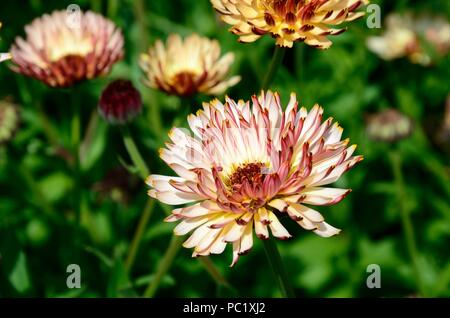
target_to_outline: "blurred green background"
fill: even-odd
[[[174,225],[163,223],[164,213],[160,203],[156,204],[131,273],[126,274],[124,260],[140,216],[147,202],[147,186],[123,168],[122,162],[130,162],[118,129],[107,125],[97,115],[97,102],[102,89],[114,78],[131,79],[144,97],[144,114],[132,124],[131,130],[153,173],[172,174],[159,158],[157,150],[162,147],[172,126],[186,126],[185,116],[212,97],[198,95],[189,103],[145,87],[141,83],[142,74],[137,59],[158,38],[165,38],[171,33],[190,34],[194,32],[219,40],[224,52],[234,52],[237,58],[231,72],[242,76],[242,82],[226,93],[235,99],[247,99],[258,90],[272,54],[275,42],[269,36],[250,44],[240,44],[220,21],[207,0],[97,1],[34,1],[4,1],[0,3],[1,38],[0,51],[6,52],[16,36],[24,34],[23,27],[34,18],[74,3],[108,16],[123,30],[125,39],[125,59],[115,65],[108,76],[85,83],[79,87],[75,107],[81,107],[83,136],[88,141],[82,151],[82,230],[73,229],[74,217],[70,199],[74,192],[71,168],[70,141],[71,96],[69,90],[51,89],[37,81],[12,73],[6,63],[0,66],[0,99],[10,98],[20,106],[21,126],[12,143],[0,146],[0,297],[116,297],[141,295],[150,281],[169,243]],[[326,117],[333,116],[344,128],[344,136],[358,144],[357,154],[364,154],[365,160],[335,183],[335,187],[352,188],[353,192],[337,206],[319,208],[329,223],[344,230],[337,237],[324,239],[302,229],[293,222],[283,222],[294,236],[291,240],[277,242],[298,297],[375,297],[450,296],[450,223],[449,140],[441,144],[434,139],[443,122],[446,96],[450,93],[450,60],[447,56],[430,67],[416,66],[405,59],[384,62],[366,48],[366,37],[381,33],[383,29],[367,29],[365,18],[350,24],[348,32],[333,38],[334,46],[323,52],[298,43],[289,51],[271,87],[286,101],[291,91],[296,92],[302,104],[309,108],[318,103],[324,107]],[[199,297],[232,296],[280,296],[260,242],[256,241],[253,250],[230,269],[231,249],[210,259],[233,288],[227,288],[215,283],[198,260],[192,259],[190,250],[181,248],[170,271],[163,280],[156,296]],[[365,132],[366,116],[387,107],[397,108],[414,120],[414,130],[411,136],[395,145],[382,144],[368,139]],[[390,12],[432,12],[450,18],[450,2],[441,0],[419,1],[386,1],[371,1],[380,4],[383,18]],[[401,207],[410,213],[417,241],[420,288],[406,247],[401,220]],[[400,155],[405,186],[401,201],[388,156],[394,151]],[[66,267],[74,263],[81,266],[81,289],[68,289]],[[368,264],[379,264],[381,269],[381,289],[366,288]],[[44,109],[56,134],[57,146],[49,141],[44,131],[46,126],[38,111]]]

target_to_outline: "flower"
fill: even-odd
[[[333,43],[327,39],[327,35],[337,35],[347,30],[332,28],[346,21],[352,21],[364,15],[364,13],[355,11],[363,4],[367,4],[369,0],[211,0],[214,7],[222,17],[223,21],[231,25],[231,32],[238,35],[241,42],[253,42],[265,34],[269,34],[276,39],[276,45],[284,47],[292,47],[294,42],[303,40],[306,44],[323,49],[329,48]]]
[[[240,77],[236,76],[226,79],[229,69],[234,60],[234,53],[228,53],[221,58],[220,57],[221,50],[220,45],[216,40],[211,40],[207,38],[203,38],[196,34],[193,34],[183,40],[176,34],[171,34],[167,41],[166,46],[159,40],[148,50],[148,54],[142,54],[140,60],[140,64],[146,76],[145,83],[149,87],[161,90],[169,94],[184,96],[189,96],[199,92],[214,95],[222,94],[226,89],[236,84],[240,81]]]
[[[109,72],[113,64],[123,57],[123,37],[121,32],[112,22],[100,15],[92,12],[80,13],[78,24],[74,22],[66,11],[55,11],[51,14],[39,17],[25,27],[26,39],[17,37],[11,49],[12,59],[14,63],[13,70],[17,72],[37,79],[53,87],[68,87],[82,80],[91,79]]]
[[[19,125],[20,120],[18,111],[18,107],[10,102],[5,100],[0,102],[0,144],[6,143],[12,139]]]
[[[368,116],[367,133],[369,138],[374,140],[392,143],[406,138],[412,133],[412,121],[408,117],[395,109],[389,108],[379,113]]]
[[[433,61],[433,53],[442,56],[448,55],[450,48],[450,25],[444,18],[425,15],[419,16],[414,16],[411,12],[403,15],[395,14],[389,15],[386,20],[386,32],[380,36],[369,37],[367,41],[368,48],[384,60],[390,60],[407,57],[411,62],[425,66],[430,65]],[[434,51],[430,53],[430,49]]]
[[[108,122],[114,124],[124,124],[135,118],[142,110],[142,102],[140,93],[133,85],[131,81],[125,80],[115,80],[105,88],[101,95],[98,106],[100,115]]]
[[[196,115],[191,114],[188,118],[189,125],[194,135],[175,127],[170,133],[171,142],[160,153],[161,158],[177,173],[178,177],[155,175],[148,176],[149,195],[164,203],[173,205],[192,204],[174,210],[166,220],[170,222],[181,221],[174,229],[175,235],[183,235],[195,230],[184,244],[186,248],[194,248],[193,256],[223,253],[228,242],[233,244],[233,266],[241,255],[247,253],[253,245],[253,228],[259,239],[268,239],[270,230],[273,236],[280,239],[287,239],[292,237],[278,218],[287,215],[305,229],[313,231],[320,236],[327,237],[338,234],[340,230],[326,223],[322,215],[306,205],[332,205],[342,200],[351,190],[326,187],[322,187],[335,181],[345,172],[362,160],[362,156],[352,156],[356,146],[348,147],[349,139],[341,140],[343,129],[330,118],[322,123],[323,109],[316,104],[309,112],[304,108],[299,109],[295,94],[292,94],[287,109],[283,112],[279,95],[268,92],[252,98],[252,104],[242,101],[236,102],[227,97],[225,105],[217,100],[205,104]]]

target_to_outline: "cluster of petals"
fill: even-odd
[[[90,11],[82,12],[72,15],[63,10],[54,12],[35,19],[25,27],[26,38],[17,37],[10,51],[14,65],[12,67],[14,71],[37,79],[52,87],[67,87],[84,80],[91,79],[109,72],[113,64],[123,57],[123,47],[124,41],[122,33],[112,22],[101,15]]]
[[[149,192],[150,196],[170,205],[188,205],[174,210],[166,221],[179,222],[174,231],[177,236],[193,232],[183,246],[194,249],[193,256],[222,253],[229,242],[233,247],[233,265],[239,256],[248,252],[253,244],[253,232],[261,239],[269,239],[270,234],[278,239],[289,239],[291,235],[279,220],[285,215],[307,230],[311,230],[320,236],[327,237],[338,234],[340,230],[325,222],[324,217],[310,205],[330,205],[340,202],[351,190],[325,186],[338,180],[340,176],[362,160],[362,156],[352,156],[356,146],[349,146],[349,139],[341,140],[343,129],[330,118],[323,121],[323,109],[316,104],[309,112],[303,107],[299,108],[295,94],[291,94],[289,103],[284,111],[278,94],[268,91],[252,97],[251,101],[235,101],[227,97],[225,104],[217,100],[203,104],[203,109],[188,117],[190,130],[174,128],[169,135],[171,140],[160,153],[162,160],[170,166],[178,176],[150,175],[146,183],[152,188]]]
[[[198,34],[193,34],[183,39],[177,34],[173,34],[169,36],[166,45],[160,39],[149,49],[147,54],[142,54],[140,60],[141,67],[145,74],[144,83],[148,86],[165,92],[172,95],[185,96],[189,96],[200,92],[211,95],[219,95],[225,92],[228,88],[237,84],[240,80],[240,76],[227,77],[231,66],[234,61],[234,53],[228,53],[221,57],[221,48],[218,41],[199,36]]]
[[[224,22],[231,25],[231,32],[239,36],[240,42],[252,42],[267,34],[275,38],[277,45],[284,47],[292,47],[294,42],[303,41],[308,45],[323,49],[329,48],[333,43],[326,36],[340,34],[347,29],[336,27],[345,22],[352,21],[363,16],[365,12],[357,11],[363,4],[367,4],[368,0],[211,0],[214,7],[220,14]]]

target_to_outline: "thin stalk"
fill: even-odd
[[[291,298],[295,297],[294,291],[291,286],[280,254],[274,240],[263,240],[263,244],[265,251],[267,257],[278,285],[283,296]],[[274,52],[270,65],[263,82],[261,89],[266,91],[270,86],[282,62],[286,52],[286,49],[276,46]]]
[[[96,109],[92,111],[86,131],[86,132],[80,146],[80,160],[83,160],[86,156],[88,152],[91,147],[98,125],[99,119],[98,111]]]
[[[147,204],[142,214],[140,219],[129,250],[125,263],[125,267],[127,272],[131,271],[134,264],[139,247],[144,233],[148,223],[152,215],[153,209],[155,204],[155,200],[148,200]]]
[[[150,173],[148,168],[137,147],[133,139],[129,130],[128,125],[127,127],[126,125],[122,127],[122,134],[125,146],[133,162],[133,163],[138,170],[140,177],[144,180],[148,177]]]
[[[81,109],[80,105],[76,102],[78,99],[77,93],[74,89],[71,96],[72,102],[72,108],[73,114],[71,120],[71,139],[74,158],[74,167],[73,171],[74,175],[74,187],[73,208],[76,216],[76,220],[77,224],[81,224],[81,182],[80,159],[80,151],[81,129]]]
[[[114,19],[116,17],[119,6],[119,1],[117,0],[110,0],[108,1],[107,10],[107,15],[110,19]]]
[[[418,252],[416,244],[414,229],[411,219],[409,210],[405,204],[407,201],[407,195],[405,189],[402,167],[401,156],[395,151],[390,151],[389,156],[391,163],[394,180],[397,190],[398,207],[400,209],[402,225],[406,242],[408,253],[412,263],[415,276],[416,286],[419,292],[424,296],[424,290],[418,258]]]
[[[183,237],[176,236],[172,236],[170,244],[165,254],[158,267],[154,277],[150,284],[148,286],[143,296],[149,298],[154,297],[161,282],[163,278],[169,270],[172,264],[175,257],[182,245]]]
[[[278,69],[282,62],[286,52],[286,49],[278,46],[276,46],[274,52],[269,68],[263,81],[261,89],[265,90],[269,89],[272,82],[278,70]]]
[[[291,298],[295,298],[295,294],[290,284],[290,280],[285,270],[284,265],[282,259],[275,242],[272,238],[268,240],[263,240],[263,243],[266,255],[280,289],[283,297]]]
[[[231,286],[227,280],[225,278],[219,271],[209,256],[203,256],[198,258],[200,262],[214,280],[219,286],[224,286],[228,288],[231,288]]]

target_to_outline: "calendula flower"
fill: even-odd
[[[389,108],[379,113],[368,116],[367,131],[368,137],[373,140],[374,140],[392,143],[406,138],[412,133],[413,124],[410,118],[395,109]]]
[[[229,242],[233,247],[233,266],[241,255],[247,253],[253,245],[253,230],[259,239],[269,239],[269,228],[273,237],[286,240],[292,236],[280,222],[281,217],[288,216],[306,230],[311,230],[320,236],[327,237],[338,234],[340,230],[326,223],[323,216],[309,205],[331,205],[339,202],[349,193],[349,189],[323,187],[334,182],[345,172],[362,160],[362,156],[352,156],[356,146],[348,147],[349,139],[341,140],[343,129],[330,118],[322,122],[323,109],[316,104],[309,112],[304,108],[299,109],[295,94],[291,95],[290,101],[284,113],[278,94],[270,92],[252,97],[252,103],[242,101],[236,102],[227,97],[225,105],[217,100],[203,104],[203,110],[189,116],[188,121],[193,134],[175,127],[169,134],[171,141],[160,153],[162,158],[179,176],[150,175],[146,183],[152,187],[148,194],[166,204],[176,205],[189,204],[189,206],[176,208],[166,220],[170,222],[181,221],[174,229],[175,235],[183,235],[194,231],[184,244],[185,248],[194,248],[193,256],[222,253]]]
[[[396,14],[389,15],[386,20],[386,30],[384,34],[380,36],[369,37],[367,44],[369,49],[385,60],[391,60],[406,57],[412,62],[426,66],[430,65],[433,61],[432,53],[442,56],[447,55],[450,50],[450,25],[443,17],[433,17],[428,15],[424,15],[417,17],[410,13],[402,15]]]
[[[17,106],[8,101],[0,101],[0,144],[6,143],[12,139],[19,125],[20,120]]]
[[[100,98],[98,107],[100,115],[108,122],[112,124],[124,124],[130,121],[142,112],[142,101],[140,93],[133,85],[131,81],[118,79],[114,81],[107,86],[102,93]]]
[[[123,57],[123,37],[121,32],[112,22],[100,15],[89,11],[85,13],[80,12],[79,19],[75,20],[65,11],[56,11],[51,14],[37,18],[25,27],[26,38],[17,37],[11,49],[12,58],[14,71],[37,79],[53,87],[68,87],[81,80],[91,79],[109,72],[113,64]]]
[[[189,96],[199,92],[212,95],[218,95],[223,93],[228,88],[240,82],[240,76],[234,76],[230,78],[226,78],[230,67],[234,61],[234,53],[228,53],[220,58],[221,50],[220,45],[217,41],[201,37],[197,34],[193,34],[183,40],[178,34],[172,34],[169,37],[165,46],[159,39],[149,50],[147,54],[142,54],[140,60],[140,64],[146,76],[144,83],[149,87],[161,90],[169,94],[181,96]]]
[[[353,21],[365,14],[356,10],[363,4],[367,4],[368,0],[211,0],[214,7],[222,17],[223,21],[231,25],[230,31],[239,36],[240,42],[253,42],[262,36],[268,34],[275,38],[277,46],[292,47],[294,42],[303,41],[307,44],[318,48],[325,49],[330,47],[332,43],[326,36],[339,34],[347,30],[343,28],[334,28],[344,22]]]

